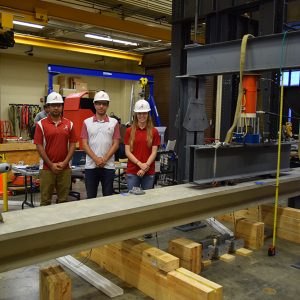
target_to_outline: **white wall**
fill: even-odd
[[[13,49],[0,50],[0,115],[2,120],[8,120],[8,107],[10,103],[23,104],[39,104],[44,95],[45,85],[48,81],[47,64],[53,64],[69,66],[113,71],[120,72],[144,74],[144,69],[138,65],[137,62],[72,52],[68,51],[53,50],[44,48],[33,47],[33,56],[29,56],[24,52],[30,50],[29,46],[17,45]],[[131,88],[133,83],[135,87],[135,95],[138,95],[139,86],[137,82],[113,79],[89,77],[82,77],[84,81],[88,83],[89,90],[99,90],[103,89],[107,91],[111,98],[111,104],[109,110],[121,117],[124,124],[128,119]]]

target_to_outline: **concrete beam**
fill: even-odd
[[[3,213],[4,223],[0,224],[0,272],[40,262],[106,244],[138,236],[148,232],[152,232],[195,221],[231,211],[271,201],[275,194],[275,179],[267,179],[260,184],[253,182],[240,183],[235,186],[228,186],[204,189],[192,184],[179,185],[146,191],[145,195],[136,196],[132,195],[125,196],[119,195],[67,203],[18,211]],[[290,197],[299,194],[300,180],[300,171],[294,171],[289,175],[283,176],[280,181],[280,199]]]

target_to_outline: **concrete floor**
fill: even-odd
[[[246,257],[236,256],[235,260],[229,263],[217,260],[213,261],[212,265],[202,271],[201,275],[223,286],[224,290],[224,299],[232,300],[275,299],[281,300],[298,299],[300,292],[300,270],[290,266],[295,263],[300,263],[300,245],[279,239],[277,243],[277,255],[273,257],[268,257],[266,252],[272,239],[266,239],[264,248],[254,252],[252,256]],[[54,259],[42,264],[25,267],[0,274],[0,300],[32,300],[39,299],[39,267],[57,263]],[[184,233],[176,229],[159,232],[156,237],[147,240],[147,242],[166,251],[169,240],[178,237],[186,237],[198,241],[215,232],[211,227],[207,227]],[[71,271],[64,267],[66,271],[72,279],[72,299],[85,300],[108,299],[110,298],[80,278]],[[95,263],[85,260],[87,265],[95,270],[124,289],[124,295],[118,297],[115,299],[150,299],[141,292],[123,282],[113,275],[99,268]],[[10,206],[10,210],[21,209],[20,204],[23,199],[23,195],[10,197],[10,200],[16,201],[17,205]],[[79,182],[74,185],[74,190],[81,191],[81,197],[85,198],[84,184]],[[35,202],[38,206],[39,200],[39,192],[35,196]],[[232,224],[227,224],[229,228]]]

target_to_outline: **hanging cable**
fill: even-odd
[[[234,129],[236,128],[238,121],[240,118],[242,102],[243,97],[244,93],[242,82],[243,80],[244,69],[246,56],[246,52],[247,42],[249,38],[249,37],[253,37],[253,35],[249,34],[243,36],[241,47],[240,60],[240,77],[239,88],[238,99],[237,101],[235,115],[234,120],[232,125],[226,134],[225,143],[230,143],[232,139]]]

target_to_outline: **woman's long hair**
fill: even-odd
[[[153,122],[148,112],[147,123],[146,122],[147,137],[147,144],[148,148],[150,148],[152,147],[153,137]],[[131,127],[131,131],[129,140],[130,150],[133,151],[135,138],[137,127],[138,129],[138,124],[137,113],[135,113],[133,123]]]

